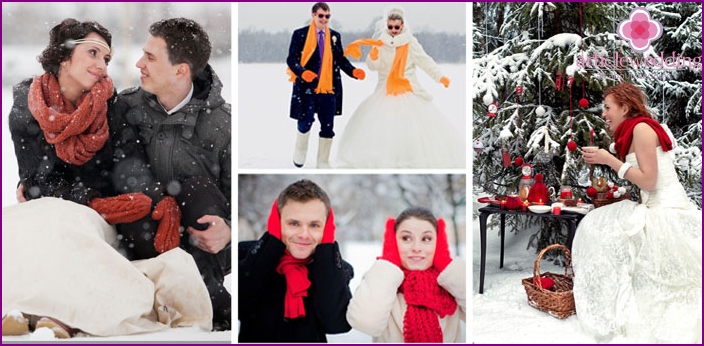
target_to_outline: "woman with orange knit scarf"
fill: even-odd
[[[152,198],[138,191],[138,183],[147,181],[140,174],[150,175],[147,168],[139,174],[110,177],[116,165],[125,158],[138,159],[144,153],[139,141],[120,138],[127,124],[113,124],[107,110],[116,91],[106,69],[112,55],[111,33],[98,23],[66,19],[50,30],[49,44],[39,58],[45,73],[19,83],[14,89],[14,102],[9,121],[19,167],[18,204],[3,208],[2,260],[2,327],[3,335],[21,335],[43,327],[51,329],[57,338],[68,338],[79,331],[100,336],[127,334],[159,330],[178,325],[198,325],[210,328],[212,312],[207,292],[192,257],[180,249],[166,253],[160,258],[135,264],[131,263],[118,252],[114,224],[135,221],[151,214]],[[162,221],[160,226],[178,237],[179,210],[174,201],[161,199],[151,216]],[[170,243],[171,237],[162,235],[164,243]],[[179,296],[188,296],[191,302],[184,302]],[[124,191],[121,185],[128,185],[132,188]]]
[[[361,39],[349,44],[344,54],[360,59],[362,46],[372,46],[366,62],[370,70],[378,71],[378,82],[375,91],[359,105],[345,127],[340,142],[338,153],[338,163],[341,167],[354,168],[465,168],[464,141],[459,132],[432,102],[432,97],[420,84],[416,75],[417,68],[421,69],[433,80],[449,88],[450,79],[443,75],[438,66],[412,34],[402,9],[393,6],[379,22],[374,39]]]
[[[352,327],[372,336],[374,342],[412,342],[435,343],[450,342],[454,343],[463,342],[461,326],[466,317],[466,281],[465,263],[460,259],[451,259],[444,220],[435,218],[428,209],[417,207],[412,207],[403,211],[395,220],[391,218],[387,220],[382,254],[364,276],[362,281],[355,292],[347,310],[347,319]]]

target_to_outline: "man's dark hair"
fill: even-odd
[[[192,80],[207,66],[211,51],[211,44],[208,35],[198,23],[190,19],[184,18],[173,18],[163,20],[153,23],[150,27],[149,32],[152,36],[162,38],[166,43],[170,64],[176,64],[185,63],[189,65]]]
[[[38,57],[38,61],[41,63],[43,70],[57,76],[59,71],[60,65],[63,62],[70,59],[76,45],[71,43],[71,40],[83,39],[93,31],[102,37],[111,48],[111,35],[109,31],[100,24],[94,21],[79,22],[78,20],[71,18],[67,18],[50,30],[49,44]]]
[[[324,203],[326,210],[326,216],[329,212],[331,206],[329,198],[326,192],[315,183],[307,179],[303,179],[292,184],[285,188],[280,194],[277,201],[277,207],[280,214],[281,210],[290,199],[297,202],[306,202],[317,199]]]
[[[314,4],[312,8],[312,13],[316,13],[318,9],[322,9],[324,11],[329,12],[330,10],[330,9],[327,3],[323,2],[318,2]]]

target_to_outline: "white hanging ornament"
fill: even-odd
[[[545,108],[542,106],[538,106],[535,111],[536,115],[542,117],[546,112]]]
[[[479,140],[475,140],[473,144],[473,148],[476,153],[480,155],[484,148],[484,147],[483,143]]]
[[[482,99],[485,106],[488,106],[493,103],[494,100],[492,95],[489,93],[488,93],[484,95],[483,99]]]

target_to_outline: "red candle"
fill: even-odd
[[[554,206],[553,209],[553,214],[556,215],[561,215],[561,207],[559,206]]]
[[[564,190],[560,192],[560,198],[565,199],[572,199],[572,191],[568,190]]]
[[[500,203],[500,208],[501,210],[505,210],[506,208],[506,200],[501,200]]]

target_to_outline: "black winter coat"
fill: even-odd
[[[350,264],[342,260],[337,243],[318,245],[311,261],[308,265],[308,275],[311,285],[308,291],[308,297],[303,299],[307,316],[291,320],[284,318],[284,304],[286,288],[285,275],[276,273],[276,268],[285,250],[285,244],[266,232],[258,241],[239,242],[238,297],[238,317],[240,321],[239,342],[274,342],[278,343],[293,342],[327,342],[326,335],[348,332],[351,328],[346,319],[347,306],[351,297],[349,283],[353,276],[353,270]]]
[[[112,175],[113,167],[128,158],[143,157],[144,153],[142,146],[137,142],[121,137],[127,124],[111,117],[110,111],[114,106],[114,97],[108,100],[109,139],[91,160],[80,166],[64,162],[56,154],[54,146],[48,143],[37,121],[28,109],[28,94],[32,79],[26,79],[13,87],[14,102],[9,117],[9,125],[18,163],[20,182],[25,188],[25,197],[29,200],[46,196],[58,197],[86,205],[92,198],[112,196],[116,193],[113,184],[124,185],[125,176]],[[135,181],[142,180],[130,172],[126,172]]]
[[[287,59],[287,65],[297,77],[293,87],[290,109],[290,117],[296,119],[301,119],[304,114],[303,104],[306,104],[304,98],[311,97],[315,95],[313,90],[317,87],[318,79],[314,79],[311,83],[306,82],[300,77],[305,70],[309,70],[317,74],[321,64],[321,60],[317,48],[308,61],[305,66],[300,65],[301,59],[309,27],[307,26],[295,30],[292,36]],[[352,73],[355,68],[344,55],[342,42],[340,34],[334,30],[330,29],[333,60],[333,90],[336,96],[336,110],[335,115],[341,115],[342,111],[342,101],[343,91],[340,71],[341,69],[349,76],[356,79]]]
[[[222,84],[210,65],[194,79],[194,92],[189,104],[169,116],[158,101],[155,95],[147,92],[138,87],[127,89],[118,96],[115,109],[115,117],[135,126],[138,130],[138,135],[146,149],[147,158],[157,181],[165,185],[171,182],[192,177],[202,177],[207,178],[217,185],[220,191],[230,200],[231,196],[231,107],[221,96]]]

